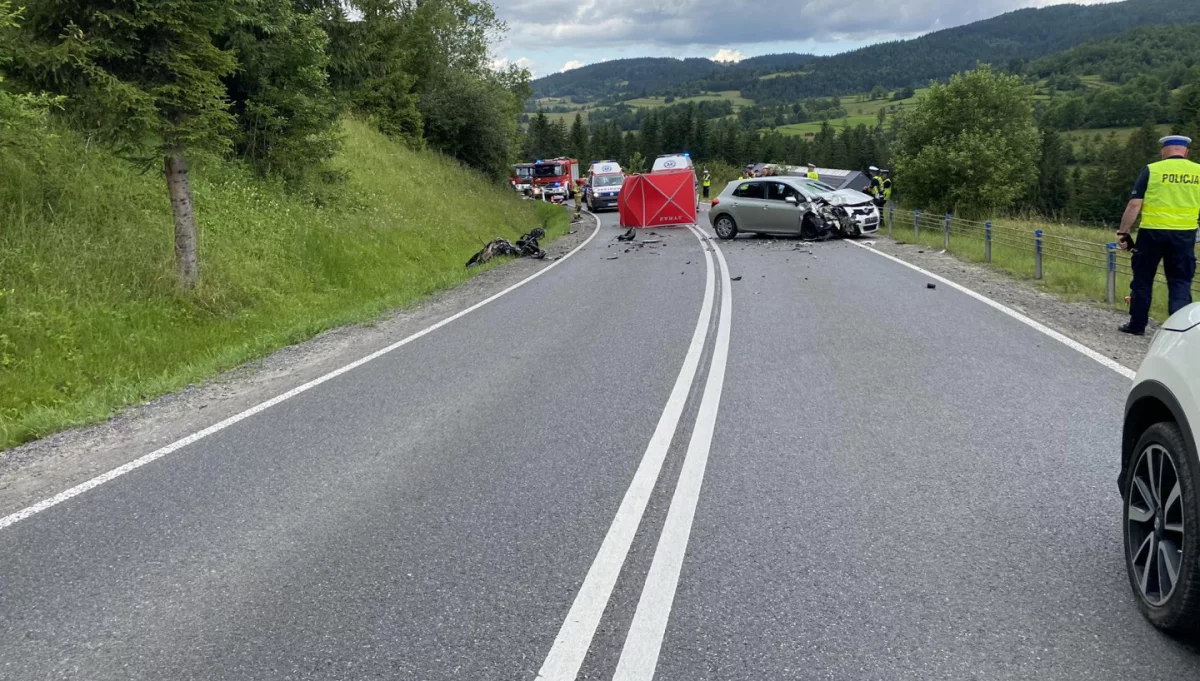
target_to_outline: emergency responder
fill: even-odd
[[[702,188],[703,199],[709,199],[711,186],[711,176],[709,171],[706,168],[703,173]]]
[[[880,169],[875,166],[870,166],[868,170],[868,174],[870,178],[870,184],[867,193],[874,198],[878,198],[882,193],[882,181],[879,175]]]
[[[819,175],[816,169],[816,164],[810,163],[806,165],[808,169],[806,176],[809,179],[814,181],[819,180]]]
[[[882,176],[881,183],[882,197],[885,204],[892,199],[893,183],[890,177],[890,172],[886,168],[880,171]]]
[[[1173,134],[1162,139],[1162,160],[1144,168],[1135,185],[1118,232],[1118,242],[1121,248],[1133,252],[1131,263],[1132,272],[1130,314],[1130,321],[1119,328],[1120,332],[1144,336],[1152,299],[1152,289],[1159,262],[1163,262],[1169,294],[1169,312],[1173,314],[1192,302],[1191,286],[1196,266],[1195,250],[1197,229],[1200,224],[1200,165],[1187,159],[1191,138]],[[1130,236],[1130,230],[1140,213],[1141,221],[1136,241]]]
[[[572,193],[575,206],[574,221],[578,221],[581,220],[581,212],[583,204],[583,189],[582,191],[583,180],[581,179],[572,184]]]

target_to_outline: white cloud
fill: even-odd
[[[579,68],[585,65],[583,62],[578,60],[570,60],[562,67],[561,72],[563,72]]]
[[[739,50],[734,49],[722,48],[711,59],[714,61],[726,63],[731,62],[735,63],[743,60],[747,57]]]
[[[530,59],[523,57],[512,60],[506,57],[502,57],[491,60],[490,64],[491,68],[498,71],[508,68],[510,66],[515,66],[529,70],[532,75],[536,75],[534,66],[534,62]]]
[[[568,46],[586,46],[591,52],[614,46],[637,46],[647,52],[656,47],[669,47],[695,54],[698,47],[724,48],[733,52],[764,43],[815,41],[830,42],[850,40],[861,43],[920,34],[934,29],[960,25],[988,18],[1016,9],[1066,3],[1097,4],[1111,0],[910,0],[901,3],[895,0],[627,0],[583,1],[568,13],[546,15],[544,0],[493,0],[499,16],[509,24],[506,44],[521,50],[545,52]]]

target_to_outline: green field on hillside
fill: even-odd
[[[780,72],[767,74],[759,76],[759,80],[769,80],[782,77],[786,77],[804,75],[809,72],[803,71],[791,71],[789,72]]]
[[[27,164],[14,155],[0,155],[0,340],[0,450],[62,428],[102,420],[124,407],[188,385],[338,325],[362,321],[468,279],[465,263],[482,243],[497,237],[513,238],[544,223],[552,236],[566,233],[568,216],[562,208],[520,200],[500,186],[438,154],[412,151],[354,120],[344,123],[345,144],[333,163],[346,182],[320,204],[255,176],[241,163],[194,158],[192,177],[200,234],[201,282],[193,293],[181,293],[172,273],[172,216],[161,176],[100,150],[67,131],[49,145],[41,164]]]
[[[891,100],[891,92],[887,98],[874,100],[867,100],[865,95],[841,98],[841,104],[849,116],[829,120],[828,123],[836,129],[860,125],[875,126],[878,122],[878,114],[881,109],[888,110],[888,120],[896,112],[915,106],[919,98],[929,91],[927,87],[915,91],[913,97],[895,101]],[[775,129],[782,133],[790,135],[816,134],[822,128],[822,121],[812,121],[805,123],[786,125]]]
[[[754,102],[741,96],[740,92],[735,90],[710,93],[691,97],[675,99],[671,104],[685,104],[690,102],[713,101],[729,100],[736,109],[744,107],[753,106]],[[625,104],[635,108],[648,108],[659,107],[668,105],[663,97],[645,97],[625,101]]]
[[[1122,145],[1126,144],[1130,137],[1140,128],[1134,127],[1127,127],[1123,128],[1094,128],[1065,131],[1061,133],[1065,141],[1071,144],[1076,154],[1081,155],[1090,146],[1098,146],[1110,140]],[[1172,127],[1168,124],[1162,124],[1157,126],[1159,133],[1163,135],[1170,134]]]
[[[787,125],[776,128],[778,132],[788,135],[798,135],[815,134],[820,131],[823,124],[821,121]],[[827,122],[836,129],[847,127],[854,127],[860,124],[870,126],[877,125],[877,116],[851,116],[843,118],[833,119]]]

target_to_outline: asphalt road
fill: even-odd
[[[659,230],[657,243],[626,249],[607,214],[596,239],[548,273],[424,337],[98,487],[0,529],[0,680],[530,679],[713,680],[836,679],[1188,679],[1200,669],[1196,648],[1158,635],[1137,614],[1123,571],[1115,464],[1127,378],[953,289],[928,290],[923,275],[849,244],[742,239],[713,248],[688,230]]]

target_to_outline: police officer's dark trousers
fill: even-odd
[[[1152,288],[1160,261],[1163,265],[1169,292],[1169,312],[1173,314],[1192,302],[1191,288],[1196,268],[1195,246],[1197,230],[1140,229],[1136,241],[1136,250],[1131,259],[1132,272],[1130,313],[1131,317],[1130,326],[1136,329],[1143,329],[1147,326],[1152,297]]]

